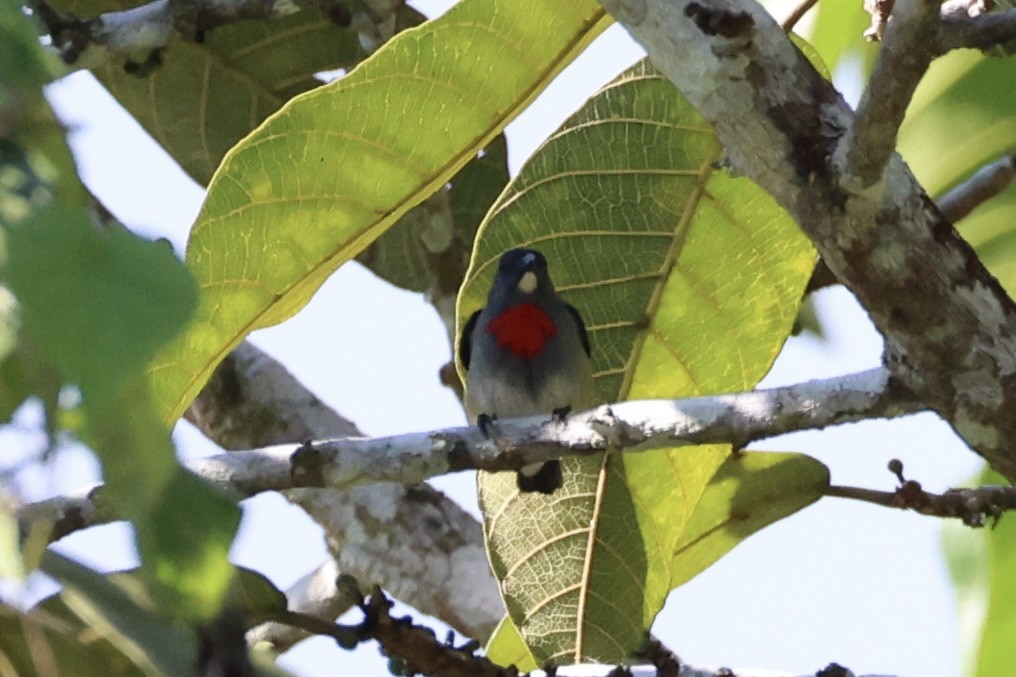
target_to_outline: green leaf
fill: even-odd
[[[371,269],[375,274],[392,284],[411,291],[427,292],[435,288],[450,295],[456,291],[466,270],[475,234],[487,211],[508,182],[507,149],[504,136],[500,135],[454,177],[447,188],[438,192],[408,213],[357,257],[358,261]]]
[[[76,384],[82,392],[85,439],[102,459],[106,484],[106,496],[117,513],[134,523],[146,574],[172,612],[207,617],[217,612],[232,572],[226,556],[240,517],[235,504],[186,471],[177,462],[168,433],[152,405],[144,369],[152,354],[184,324],[195,304],[196,292],[192,277],[164,243],[148,242],[118,227],[99,231],[82,210],[52,207],[36,213],[7,232],[10,259],[4,272],[22,307],[26,341],[39,347],[46,361],[58,367],[62,381]]]
[[[0,111],[9,106],[16,95],[31,95],[36,93],[44,82],[49,80],[51,72],[46,56],[39,43],[38,36],[17,2],[2,2],[0,6],[0,72],[5,76],[0,82]]]
[[[808,456],[794,453],[760,452],[743,452],[729,457],[712,478],[682,533],[675,552],[671,585],[677,588],[705,569],[753,533],[807,506],[821,498],[829,484],[829,470],[824,464]]]
[[[721,150],[710,128],[670,84],[644,63],[624,73],[591,100],[544,144],[502,196],[481,228],[469,274],[459,297],[459,322],[484,303],[500,253],[514,246],[535,246],[547,255],[558,291],[584,314],[592,345],[597,401],[686,396],[751,388],[768,369],[789,332],[814,260],[813,250],[786,215],[755,185],[714,170]],[[480,497],[491,560],[511,615],[538,662],[623,661],[639,648],[671,587],[672,569],[683,561],[677,547],[708,485],[731,451],[727,446],[710,446],[614,457],[565,460],[565,486],[551,497],[517,493],[511,473],[480,476]]]
[[[539,667],[518,630],[510,618],[505,616],[495,629],[485,649],[486,655],[492,662],[502,666],[515,666],[522,672],[531,672]]]
[[[825,2],[818,4],[816,18],[807,40],[818,53],[831,72],[835,72],[843,60],[862,53],[872,54],[878,50],[878,44],[868,43],[863,37],[863,33],[870,23],[870,17],[859,3]]]
[[[216,364],[251,331],[280,322],[299,310],[329,275],[447,181],[499,132],[611,20],[594,0],[564,3],[487,0],[465,0],[439,19],[397,36],[342,80],[294,98],[229,153],[210,184],[208,196],[188,243],[187,260],[201,287],[198,313],[187,331],[162,352],[151,370],[155,394],[165,422],[175,421],[204,384]]]
[[[937,198],[950,188],[967,178],[982,166],[1016,150],[1016,121],[1011,113],[1016,106],[1016,88],[999,85],[1016,80],[1016,61],[1009,59],[992,59],[970,50],[955,51],[935,61],[916,92],[899,135],[900,152],[930,195]],[[1016,290],[1016,231],[1012,217],[1016,209],[1016,183],[1001,194],[991,199],[958,224],[960,234],[972,244],[982,261],[1012,295]]]
[[[121,64],[107,61],[95,75],[119,101],[196,182],[206,185],[228,150],[294,95],[321,85],[314,73],[352,67],[366,56],[353,29],[339,27],[315,9],[306,9],[275,20],[236,22],[207,32],[203,43],[184,38],[171,41],[160,56],[161,62],[146,78],[127,73]]]
[[[0,421],[7,421],[29,396],[36,395],[41,397],[48,415],[55,411],[59,390],[62,383],[59,374],[46,360],[37,346],[24,336],[20,336],[20,311],[17,301],[8,288],[0,284]]]
[[[0,673],[19,675],[56,674],[61,675],[99,675],[120,676],[144,674],[121,652],[78,618],[55,596],[27,614],[5,604],[0,604]],[[49,666],[55,669],[52,673],[46,670]],[[3,671],[6,666],[14,672]]]
[[[252,569],[236,566],[234,576],[229,595],[229,603],[235,607],[243,610],[250,627],[273,620],[282,620],[288,610],[288,601],[284,592],[278,589],[266,576]]]
[[[9,257],[4,275],[21,304],[25,327],[40,344],[67,379],[79,385],[87,397],[101,399],[111,394],[128,375],[141,372],[154,353],[185,323],[197,304],[194,281],[165,243],[146,241],[118,227],[99,231],[83,210],[55,207],[37,212],[7,233]]]
[[[0,6],[0,74],[0,119],[3,129],[0,141],[0,224],[10,223],[21,219],[37,207],[46,204],[54,197],[66,204],[84,204],[86,193],[78,180],[74,162],[66,143],[65,132],[42,95],[42,86],[50,81],[56,69],[54,56],[44,50],[31,20],[17,2],[2,2]]]
[[[673,560],[671,587],[676,587],[686,582],[709,566],[750,535],[770,524],[799,510],[820,498],[829,483],[829,470],[819,461],[801,454],[768,452],[746,452],[729,457],[712,477],[681,534]],[[522,671],[530,671],[539,667],[518,630],[510,618],[504,617],[495,630],[486,648],[488,658],[501,666],[515,665]]]
[[[84,623],[129,657],[137,665],[150,674],[154,671],[167,675],[179,675],[190,674],[196,658],[196,646],[193,635],[158,612],[152,600],[147,597],[145,585],[139,579],[127,574],[120,574],[114,579],[109,579],[69,559],[50,551],[43,556],[42,570],[65,586],[59,596],[79,616]]]
[[[992,528],[973,530],[956,522],[949,523],[943,530],[943,543],[952,576],[957,589],[960,632],[970,646],[965,653],[971,658],[978,677],[1007,674],[1016,659],[1016,648],[1011,641],[1016,629],[1016,582],[1012,576],[1016,561],[1016,520],[1004,514],[997,525]],[[1005,485],[1004,479],[988,468],[977,478],[976,485]]]

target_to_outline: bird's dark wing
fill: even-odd
[[[458,348],[459,358],[464,368],[468,370],[470,364],[471,352],[471,336],[482,309],[480,309],[472,314],[464,326],[459,339]]]
[[[576,308],[569,304],[565,304],[568,311],[574,320],[579,331],[580,340],[587,356],[591,356],[591,348],[588,336],[584,322],[580,314]]]

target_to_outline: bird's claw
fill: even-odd
[[[493,416],[483,413],[477,416],[476,423],[477,426],[485,438],[490,439],[494,426],[496,420],[496,416]]]
[[[565,405],[565,406],[552,410],[552,420],[555,422],[562,423],[566,421],[567,417],[572,411],[572,407],[569,405]]]

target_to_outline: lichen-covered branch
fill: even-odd
[[[409,486],[399,483],[382,483],[340,490],[300,489],[283,494],[307,512],[325,531],[328,545],[339,569],[367,585],[377,583],[408,604],[443,621],[470,637],[486,640],[505,612],[488,565],[479,522],[454,502],[427,485]],[[333,411],[299,383],[283,366],[251,344],[242,343],[220,364],[207,385],[186,413],[186,418],[223,448],[244,449],[297,441],[361,435],[356,426]],[[317,586],[315,593],[331,591],[340,597],[303,600],[324,609],[347,602],[332,586]],[[471,580],[470,590],[463,590],[461,580]],[[228,462],[233,453],[221,456]]]
[[[843,159],[839,168],[843,174],[842,181],[859,181],[861,187],[866,188],[880,180],[885,167],[896,146],[896,136],[911,98],[934,55],[932,44],[939,21],[940,0],[897,0],[872,72],[857,109],[855,118],[837,148]]]
[[[786,209],[814,243],[831,272],[855,294],[886,339],[886,365],[898,381],[948,421],[965,442],[1010,480],[1016,479],[1016,306],[972,250],[937,209],[897,154],[891,154],[882,172],[865,172],[868,182],[855,175],[859,167],[878,167],[885,139],[896,132],[892,123],[878,138],[879,148],[861,148],[870,133],[853,131],[856,117],[841,97],[792,44],[771,17],[754,0],[603,0],[605,6],[647,50],[651,60],[713,125],[734,171],[752,178]],[[899,31],[899,46],[907,44],[907,36],[925,35],[927,5],[913,5],[915,29]],[[904,106],[910,92],[888,87],[882,95],[900,100],[889,108]],[[916,63],[905,67],[911,74],[921,70]],[[865,156],[875,159],[863,162],[847,158]],[[872,103],[869,111],[888,103]]]
[[[681,400],[631,401],[572,414],[563,422],[539,416],[500,421],[492,438],[488,439],[475,427],[464,427],[378,438],[341,438],[299,445],[291,444],[223,454],[188,462],[187,467],[199,476],[241,497],[272,490],[283,491],[304,487],[348,489],[381,481],[385,487],[408,485],[407,496],[432,491],[417,484],[433,476],[464,469],[517,470],[523,466],[571,455],[609,452],[642,452],[654,449],[710,443],[729,443],[740,449],[749,442],[794,431],[819,428],[862,419],[897,416],[917,411],[920,407],[907,391],[900,388],[883,368],[847,376],[758,391]],[[416,497],[418,511],[432,498]],[[321,493],[355,494],[346,491]]]

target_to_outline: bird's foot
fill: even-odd
[[[552,411],[552,421],[562,423],[566,421],[567,417],[572,411],[572,407],[569,405],[562,406],[564,407],[557,408]]]
[[[497,417],[483,413],[478,415],[476,420],[476,424],[485,438],[490,439],[494,430]]]

